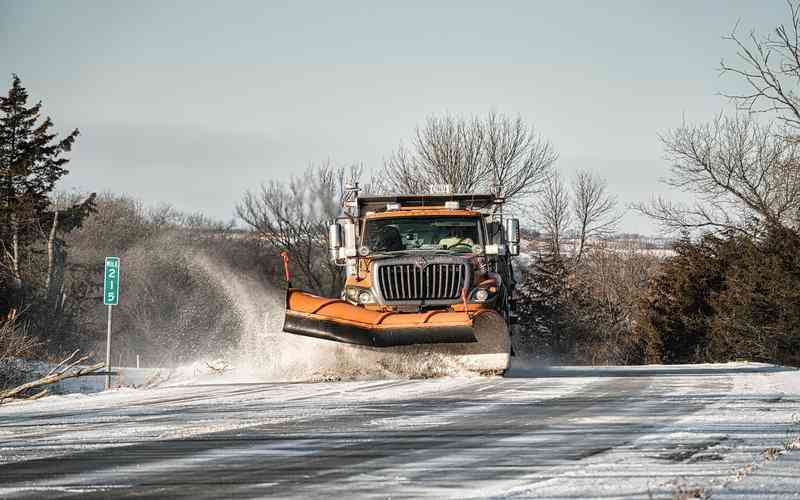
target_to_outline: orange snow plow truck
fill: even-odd
[[[510,326],[516,322],[513,294],[515,284],[511,258],[519,253],[519,224],[517,219],[503,217],[504,198],[491,194],[438,194],[359,196],[359,188],[355,186],[347,189],[340,214],[329,229],[330,258],[346,273],[345,285],[340,298],[321,297],[288,287],[286,301],[286,315],[283,330],[290,333],[384,350],[421,353],[436,352],[445,354],[468,370],[484,373],[501,373],[507,368],[511,352]]]

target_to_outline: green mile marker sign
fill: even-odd
[[[120,258],[116,257],[106,257],[105,261],[104,282],[104,292],[103,297],[104,305],[118,305],[119,295]]]

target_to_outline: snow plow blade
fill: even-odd
[[[351,304],[343,300],[321,297],[289,288],[286,297],[286,313],[283,330],[289,333],[346,343],[375,347],[388,347],[424,344],[471,343],[477,342],[473,327],[473,319],[462,312],[442,311],[433,311],[417,313],[403,313],[371,311]]]

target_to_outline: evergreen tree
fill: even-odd
[[[642,334],[648,339],[651,361],[670,363],[701,362],[721,362],[743,359],[795,366],[800,365],[800,235],[796,231],[776,225],[764,229],[758,239],[744,234],[706,235],[696,242],[685,239],[674,246],[677,254],[665,263],[660,274],[652,280],[643,307]]]
[[[63,155],[70,150],[79,133],[77,128],[62,139],[52,131],[53,123],[50,117],[41,118],[41,102],[28,106],[28,94],[17,75],[13,75],[11,87],[6,97],[0,96],[0,253],[0,288],[9,287],[18,292],[23,286],[22,258],[26,249],[33,241],[46,237],[46,233],[41,229],[48,226],[43,223],[50,201],[48,196],[59,179],[68,172],[63,166],[70,160]]]
[[[695,243],[686,236],[673,244],[676,255],[665,262],[660,271],[651,281],[643,302],[643,320],[640,326],[644,337],[648,339],[650,363],[696,363],[708,361],[708,346],[711,334],[711,324],[714,313],[714,301],[725,285],[725,275],[730,265],[730,256],[736,252],[735,240],[722,238],[708,233]]]

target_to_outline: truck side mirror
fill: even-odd
[[[508,243],[518,244],[520,241],[520,236],[519,219],[505,219],[505,223],[506,239]]]
[[[357,257],[357,237],[355,224],[349,221],[347,221],[342,225],[344,236],[344,240],[343,244],[344,250],[344,257],[348,258]]]
[[[341,227],[338,223],[334,223],[329,226],[329,251],[331,260],[335,262],[339,260],[339,251],[341,246],[342,234]]]
[[[510,255],[515,256],[519,255],[520,233],[519,220],[514,218],[505,219],[505,232],[506,240],[508,243],[508,251]]]

